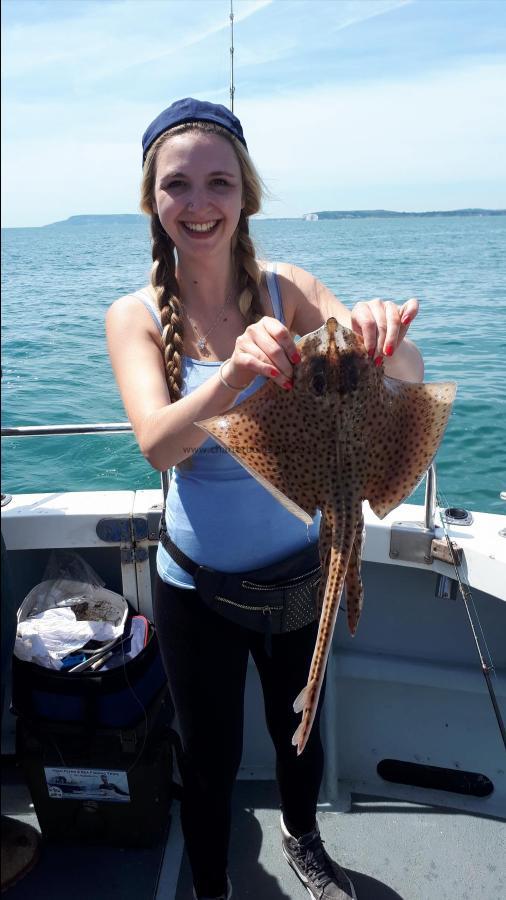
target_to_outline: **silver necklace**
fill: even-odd
[[[209,356],[209,351],[207,345],[207,340],[209,336],[221,320],[227,306],[231,300],[234,294],[234,288],[232,288],[225,301],[218,313],[215,320],[208,331],[203,335],[200,334],[185,308],[183,307],[186,316],[194,332],[198,347],[204,356]]]

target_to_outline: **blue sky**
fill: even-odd
[[[235,112],[241,117],[251,154],[273,197],[264,204],[264,213],[272,217],[299,216],[311,210],[381,208],[413,210],[506,206],[506,2],[502,0],[235,0]],[[175,98],[193,96],[229,104],[229,0],[2,0],[2,170],[4,226],[40,225],[80,213],[137,213],[140,176],[140,138],[147,124]]]

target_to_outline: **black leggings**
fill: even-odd
[[[196,591],[176,588],[165,583],[157,576],[154,600],[154,618],[183,746],[182,776],[184,789],[181,807],[182,827],[196,891],[199,896],[215,896],[224,891],[230,831],[232,789],[242,756],[244,695],[248,658],[250,650],[262,682],[267,724],[276,752],[276,770],[284,819],[291,832],[302,834],[314,829],[318,796],[323,770],[323,751],[319,733],[319,721],[323,690],[312,732],[303,753],[298,757],[290,741],[301,718],[293,712],[293,701],[306,682],[317,631],[316,623],[286,634],[273,636],[271,657],[266,652],[263,635],[230,623],[205,605]]]

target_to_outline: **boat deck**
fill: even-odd
[[[338,615],[328,673],[322,729],[326,762],[319,822],[328,851],[351,873],[359,900],[505,900],[506,770],[504,748],[484,681],[465,609],[452,590],[454,571],[437,558],[431,565],[392,558],[389,550],[396,516],[405,528],[424,518],[421,508],[404,505],[385,522],[368,520],[362,571],[366,601],[357,637],[349,637],[344,609]],[[41,580],[53,547],[77,550],[110,588],[128,598],[133,608],[150,618],[157,528],[150,532],[149,521],[158,522],[160,491],[35,495],[14,499],[1,516],[17,597],[23,597]],[[103,846],[44,844],[37,866],[10,890],[10,900],[90,900],[192,900],[191,880],[181,835],[178,801],[173,801],[167,841],[148,849],[125,849]],[[262,692],[254,664],[249,665],[246,684],[244,749],[240,776],[235,789],[230,868],[235,900],[299,900],[309,896],[281,854],[278,798],[273,747],[266,729]],[[494,686],[498,704],[506,720],[505,565],[504,517],[476,513],[472,532],[456,526],[450,533],[465,549],[465,574],[495,668]],[[2,812],[38,825],[22,773],[11,755],[2,773]],[[97,532],[99,523],[112,517],[121,522],[147,522],[134,559],[119,540],[104,543]],[[14,718],[4,710],[2,753],[14,754]],[[385,763],[398,767],[388,781]],[[411,767],[405,781],[399,767]],[[11,685],[6,684],[6,707]]]
[[[319,813],[320,828],[329,853],[347,869],[354,882],[358,900],[476,900],[502,900],[506,895],[506,876],[504,856],[504,821],[431,806],[354,794],[350,810],[342,812],[323,804]],[[173,801],[167,843],[144,849],[43,844],[41,858],[34,869],[8,891],[11,900],[40,899],[67,900],[70,893],[73,900],[114,900],[121,897],[148,900],[192,900],[191,879],[180,830],[178,801]],[[300,900],[308,894],[280,853],[278,789],[274,782],[239,780],[235,789],[230,861],[230,873],[234,889],[234,900]],[[2,811],[39,827],[19,768],[10,761],[4,768],[2,788]]]

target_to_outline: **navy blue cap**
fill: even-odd
[[[169,130],[179,125],[195,121],[202,121],[215,123],[228,131],[233,135],[247,148],[240,120],[228,109],[222,105],[190,98],[185,98],[175,102],[159,114],[148,127],[142,136],[143,158],[143,164],[150,147],[159,136]]]

